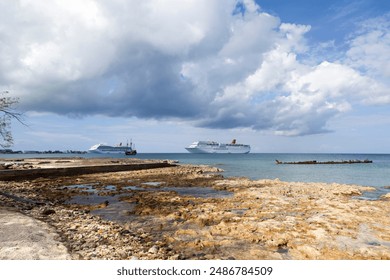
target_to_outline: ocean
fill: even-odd
[[[177,160],[181,163],[186,164],[202,164],[214,166],[224,170],[223,175],[226,177],[247,177],[251,179],[279,179],[283,181],[294,182],[314,182],[337,183],[354,184],[381,188],[390,186],[390,154],[307,154],[263,153],[235,154],[202,154],[180,153],[140,153],[135,156],[129,156],[144,159],[158,159]],[[312,160],[323,161],[364,160],[368,159],[373,161],[373,163],[363,164],[328,164],[304,165],[276,164],[275,159],[282,161],[308,161]],[[52,157],[57,156],[66,157],[70,156],[93,157],[101,157],[105,155],[93,154],[15,154],[11,155],[0,155],[0,158],[46,157]],[[124,155],[117,155],[113,154],[109,157],[129,157]]]
[[[375,187],[376,191],[370,192],[365,192],[357,199],[372,200],[377,200],[383,195],[390,192],[390,154],[294,154],[272,153],[230,154],[199,154],[182,153],[178,154],[141,154],[136,156],[140,158],[169,159],[177,160],[181,163],[196,164],[204,164],[214,166],[224,170],[223,175],[226,177],[246,177],[252,179],[278,179],[289,182],[316,182],[333,183],[352,184]],[[361,164],[311,164],[307,165],[297,164],[276,164],[276,160],[284,162],[310,161],[315,160],[319,162],[333,161],[365,160],[373,160],[373,163]]]
[[[294,182],[316,182],[337,183],[354,184],[378,187],[390,186],[390,155],[386,154],[280,154],[264,153],[258,154],[254,153],[246,154],[186,154],[139,154],[138,158],[174,159],[182,163],[211,165],[223,169],[225,177],[247,177],[251,179],[279,179],[283,181]],[[291,161],[307,161],[311,160],[324,161],[359,160],[369,159],[374,163],[362,164],[328,164],[304,165],[276,164],[276,159],[284,162]]]

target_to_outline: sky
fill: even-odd
[[[184,147],[198,140],[229,142],[234,138],[240,143],[250,144],[254,153],[298,152],[317,153],[390,153],[390,1],[384,0],[299,0],[295,1],[283,0],[115,0],[111,1],[95,0],[6,0],[0,2],[0,90],[20,99],[17,110],[23,112],[25,125],[13,121],[14,150],[86,150],[96,143],[117,144],[132,140],[139,152],[186,152]]]

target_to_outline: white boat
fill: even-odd
[[[132,155],[136,154],[136,150],[134,149],[133,148],[132,143],[129,145],[122,145],[122,143],[118,144],[120,145],[115,146],[111,146],[104,144],[97,144],[91,147],[88,151],[90,153],[109,154],[121,154]]]
[[[230,144],[220,143],[213,141],[200,141],[194,142],[189,146],[185,148],[185,149],[191,153],[227,153],[246,154],[250,152],[250,145],[242,144],[238,144],[236,143],[236,139],[233,139],[233,140]]]

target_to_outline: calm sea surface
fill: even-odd
[[[284,181],[288,181],[340,183],[356,184],[370,186],[390,186],[390,155],[372,154],[270,154],[171,154],[140,154],[139,158],[160,158],[175,159],[182,163],[205,164],[215,166],[225,170],[224,176],[228,177],[233,176],[242,176],[254,179],[274,179],[278,178]],[[373,160],[372,164],[354,164],[298,165],[276,165],[275,159],[282,161],[305,161],[309,160],[326,161],[355,160]]]
[[[139,153],[135,157],[143,159],[166,159],[177,160],[181,163],[196,164],[203,164],[216,166],[226,171],[222,174],[226,177],[236,176],[254,179],[279,179],[285,181],[317,182],[357,184],[367,186],[381,187],[390,186],[390,154],[284,154],[280,153],[274,154],[269,153],[261,154],[252,153],[248,154],[201,154],[179,153]],[[298,165],[278,165],[274,163],[276,159],[283,161],[306,161],[310,160],[325,161],[358,160],[363,160],[368,159],[374,162],[370,164],[354,164]],[[29,155],[23,154],[15,155],[0,155],[0,158],[10,157],[14,158],[35,157],[70,156],[95,157],[100,157],[103,155],[89,154],[82,155],[68,154],[58,154],[54,155],[44,154],[33,154]],[[127,157],[124,155],[110,155],[110,157]]]

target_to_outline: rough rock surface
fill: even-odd
[[[0,183],[0,203],[44,221],[53,227],[66,245],[73,259],[390,259],[390,200],[385,198],[373,201],[356,199],[364,191],[369,191],[373,188],[351,185],[312,183],[290,183],[277,180],[264,180],[252,181],[245,178],[223,178],[218,169],[210,167],[182,165],[177,167],[157,169],[66,177],[48,180],[42,179],[27,181]]]

